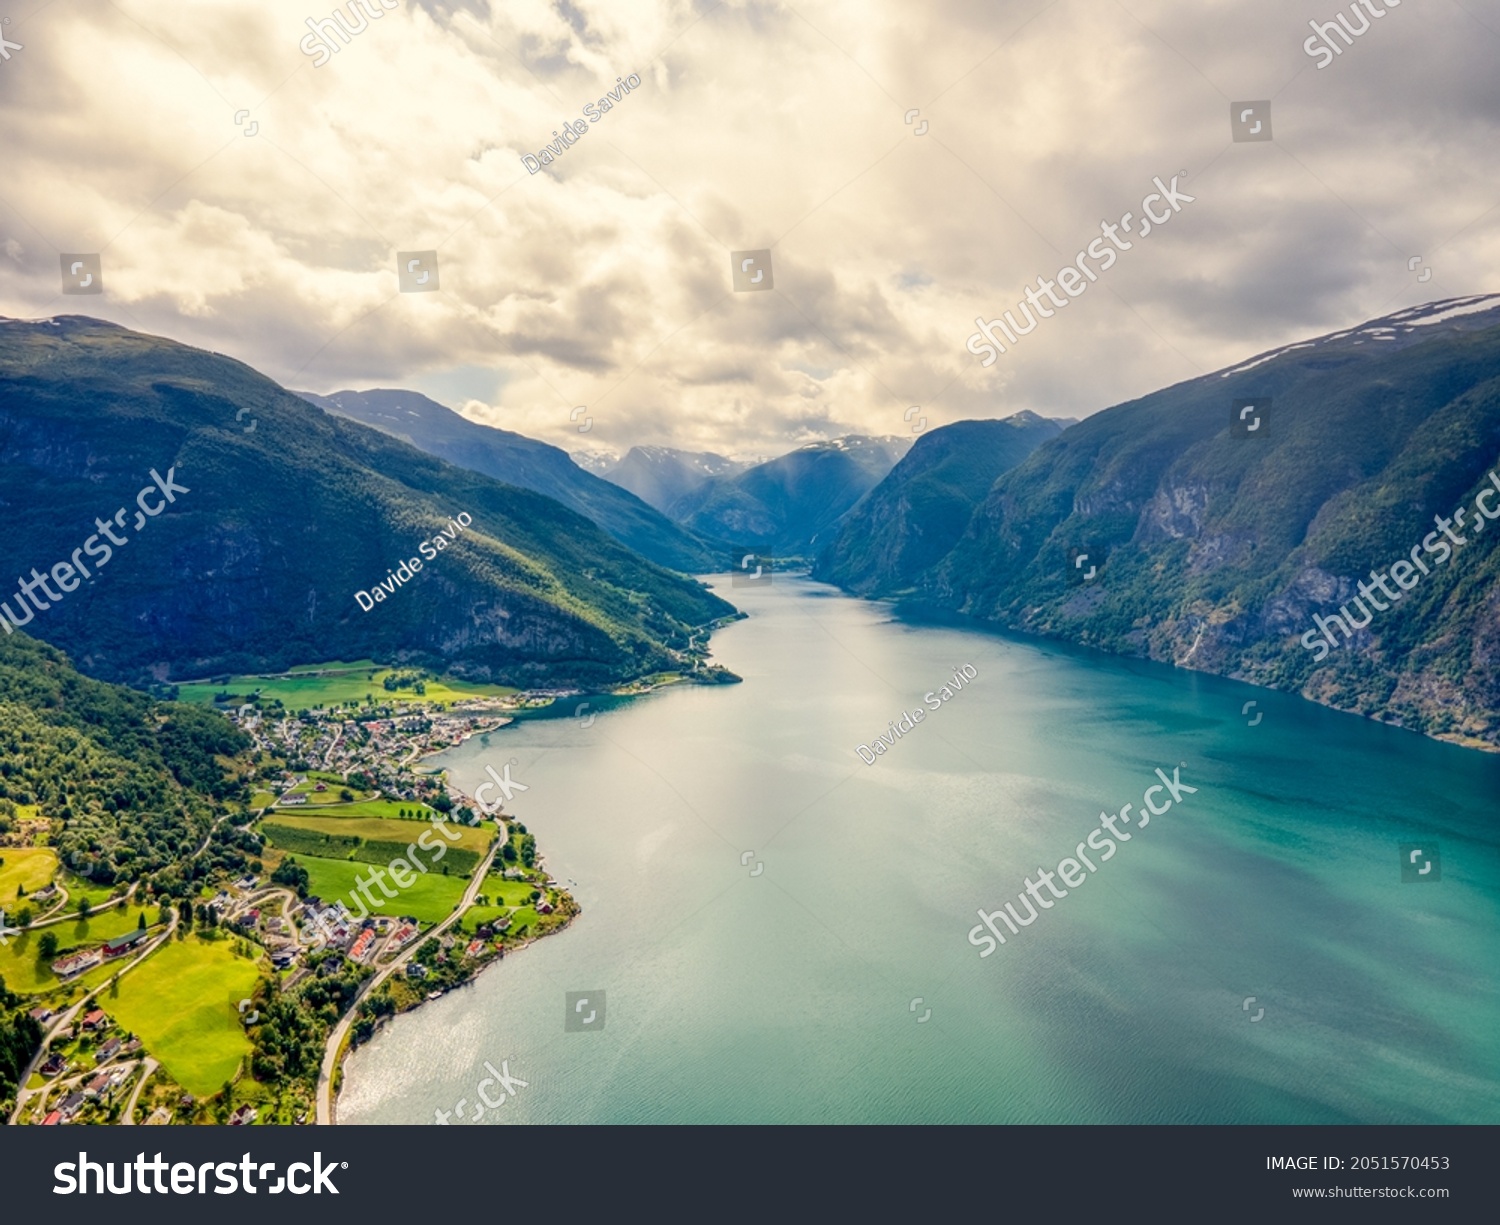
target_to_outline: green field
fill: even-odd
[[[420,823],[371,817],[344,816],[332,813],[315,816],[290,816],[278,811],[265,817],[265,824],[312,831],[342,837],[357,837],[372,841],[405,845],[415,842],[422,834]],[[482,856],[494,835],[494,826],[467,827],[450,822],[448,832],[459,836],[457,842],[437,832],[428,842],[435,844],[443,843],[477,852]]]
[[[462,896],[467,884],[466,875],[442,876],[439,869],[420,876],[394,900],[385,899],[376,885],[369,890],[378,903],[377,912],[397,916],[411,916],[424,923],[435,923],[449,916]],[[370,865],[352,861],[327,859],[298,855],[295,860],[309,872],[308,892],[330,903],[339,899],[355,911],[364,902],[355,896],[356,878],[364,878]]]
[[[490,905],[476,905],[467,912],[461,926],[471,934],[481,925],[510,916],[515,927],[528,922],[534,925],[537,919],[530,900],[530,893],[539,887],[529,882],[506,881],[495,875],[487,875],[478,893],[490,899]],[[524,908],[524,913],[517,908]]]
[[[354,817],[378,817],[393,820],[429,820],[434,814],[432,809],[412,801],[365,800],[341,805],[317,815],[322,818],[344,819]],[[297,812],[297,808],[278,809],[275,819],[281,820],[281,813],[291,816]],[[399,813],[403,810],[420,814],[414,817],[400,817]]]
[[[249,996],[261,974],[254,963],[233,953],[230,941],[209,942],[193,935],[181,941],[173,940],[121,981],[117,996],[100,1002],[123,1027],[139,1036],[146,1048],[184,1089],[200,1097],[214,1093],[233,1076],[251,1049],[235,1007],[238,1001]]]
[[[50,962],[38,962],[37,950],[41,934],[51,931],[57,938],[61,949],[93,945],[137,927],[140,908],[130,907],[123,910],[115,908],[80,922],[75,918],[7,937],[7,944],[0,946],[0,974],[9,989],[25,993],[33,993],[49,990],[60,985],[60,980],[50,971]],[[94,969],[79,978],[69,981],[91,984],[113,973],[131,959],[127,957],[107,966]]]
[[[91,907],[97,907],[111,900],[112,886],[102,886],[64,872],[58,877],[58,883],[69,893],[67,908],[71,910],[75,909],[80,898],[86,899]]]
[[[241,702],[258,690],[263,697],[279,699],[290,711],[364,701],[368,695],[377,705],[384,701],[397,700],[413,703],[447,703],[475,697],[507,696],[518,691],[511,687],[468,683],[451,677],[426,681],[426,693],[418,696],[411,688],[391,692],[383,688],[383,678],[394,670],[365,660],[351,663],[335,662],[298,668],[282,674],[233,676],[221,684],[222,678],[186,683],[179,686],[179,701],[212,705],[215,694],[224,691],[235,694]]]
[[[31,894],[51,881],[58,864],[56,853],[47,847],[28,848],[0,847],[0,890],[0,905],[12,904],[18,897],[18,889],[24,887],[26,893]]]

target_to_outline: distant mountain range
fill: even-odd
[[[938,429],[868,497],[818,563],[818,573],[866,595],[902,594],[1009,626],[1253,681],[1459,742],[1500,747],[1500,528],[1483,535],[1483,508],[1500,505],[1500,476],[1494,500],[1477,501],[1500,467],[1500,294],[1436,302],[1275,351],[1100,412],[1045,442],[979,494],[987,466],[961,452],[975,441],[974,422]],[[974,499],[968,521],[950,548],[934,556],[951,536],[965,498]],[[1444,554],[1440,515],[1464,541]],[[1329,616],[1347,617],[1352,639]],[[1453,517],[1465,507],[1469,532]]]
[[[325,396],[307,392],[296,393],[328,411],[391,434],[432,455],[515,486],[544,494],[586,517],[617,539],[655,563],[692,574],[717,569],[722,559],[629,490],[631,486],[612,477],[607,481],[579,467],[564,450],[513,432],[473,422],[415,391],[378,389],[361,392],[341,391]]]
[[[887,474],[911,446],[910,438],[853,436],[808,444],[787,454],[732,474],[711,476],[671,504],[668,515],[696,535],[736,546],[752,546],[785,557],[808,555],[818,548],[841,518]]]
[[[711,452],[690,452],[662,446],[635,446],[619,462],[595,469],[607,480],[629,491],[648,504],[665,514],[684,496],[696,490],[713,478],[733,476],[752,466]]]
[[[62,647],[92,676],[136,682],[268,669],[332,659],[410,660],[471,677],[525,685],[607,683],[679,666],[693,630],[733,611],[700,584],[652,564],[558,501],[439,460],[383,432],[323,411],[237,361],[82,316],[35,321],[0,320],[0,503],[8,528],[0,537],[0,571],[31,583],[32,606],[7,586],[0,595],[27,632]],[[27,576],[36,573],[61,590],[51,598]],[[399,565],[413,557],[423,571],[403,580]],[[544,468],[546,452],[528,452]]]

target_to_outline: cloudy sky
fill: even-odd
[[[333,0],[8,0],[0,81],[6,172],[0,180],[0,313],[23,318],[82,312],[235,356],[294,389],[414,387],[473,417],[577,449],[660,443],[750,456],[852,431],[882,434],[1017,411],[1078,417],[1270,348],[1436,298],[1500,289],[1500,0],[1412,0],[1357,21],[1332,1],[1058,0],[797,0],[796,4],[675,0],[402,0],[329,56],[301,49]],[[1029,283],[1055,272],[1164,181],[1195,197],[988,368],[965,347],[977,319],[1016,308]],[[59,253],[100,253],[103,294],[62,296]],[[1323,70],[1303,42],[1341,11],[1362,34]],[[438,251],[438,291],[399,292],[396,252]],[[773,290],[735,292],[730,253],[771,249]],[[1270,101],[1271,140],[1232,140],[1232,103]],[[570,120],[588,132],[537,175],[524,166]],[[641,83],[590,124],[582,109],[633,72]]]

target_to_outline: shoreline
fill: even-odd
[[[334,1065],[334,1082],[331,1087],[328,1115],[325,1125],[338,1126],[338,1101],[344,1085],[344,1071],[347,1060],[398,1019],[416,1012],[425,1004],[435,1003],[455,991],[468,988],[476,983],[483,972],[550,936],[557,935],[568,929],[582,912],[581,909],[560,924],[543,933],[531,936],[513,946],[509,946],[502,955],[477,963],[461,981],[439,993],[435,999],[430,996],[423,996],[390,1014],[379,1018],[368,1035],[358,1044],[351,1043],[349,1033],[344,1034]]]
[[[325,1044],[323,1066],[316,1091],[316,1120],[319,1125],[337,1126],[338,1098],[344,1086],[344,1065],[351,1055],[374,1038],[389,1022],[473,984],[486,969],[550,936],[557,935],[569,928],[583,911],[570,892],[558,885],[556,890],[561,921],[524,937],[514,945],[490,946],[492,954],[465,965],[458,980],[434,993],[418,994],[374,1018],[370,1029],[356,1041],[354,1030],[362,1006],[427,944],[445,933],[449,927],[462,925],[463,918],[474,908],[477,893],[512,834],[512,821],[507,821],[502,809],[495,814],[500,829],[488,854],[474,870],[459,906],[447,918],[416,940],[371,979],[336,1022]],[[424,754],[413,763],[414,768],[469,741],[467,735],[459,744]],[[545,873],[545,856],[538,852],[533,862],[536,869]],[[518,720],[510,719],[501,727],[513,725]],[[478,801],[459,791],[477,805]]]
[[[419,949],[450,925],[458,924],[473,906],[471,898],[488,873],[502,843],[498,838],[488,857],[476,869],[460,907],[370,980],[374,985],[364,988],[349,1009],[336,1022],[325,1045],[324,1067],[316,1092],[316,1120],[319,1125],[337,1126],[338,1099],[344,1086],[344,1070],[347,1059],[386,1028],[387,1024],[474,982],[486,970],[546,938],[567,931],[583,911],[568,890],[558,887],[562,921],[472,964],[458,981],[433,994],[420,995],[375,1018],[371,1029],[357,1042],[352,1031],[361,1006]],[[623,698],[639,697],[682,684],[708,685],[742,683],[742,678],[720,665],[708,665],[661,680],[642,679],[625,683],[600,696]],[[420,755],[411,764],[414,769],[467,743],[482,733],[467,733],[455,744]],[[559,693],[532,710],[548,710],[561,700],[588,696],[582,690]],[[747,614],[736,611],[703,628],[704,634],[745,618]],[[501,724],[481,734],[488,735],[526,721],[519,710]],[[505,826],[506,839],[511,833],[502,808],[496,815],[497,822]],[[544,865],[545,856],[538,852],[534,864]],[[458,791],[467,800],[479,804],[473,797]],[[446,769],[434,771],[446,775]]]
[[[1367,713],[1297,690],[1259,683],[1234,674],[1189,666],[1183,662],[1109,650],[1097,645],[944,608],[907,593],[868,595],[850,591],[833,583],[806,575],[810,581],[828,586],[846,598],[887,605],[896,618],[915,627],[942,626],[972,630],[992,637],[1011,638],[1051,649],[1059,649],[1085,657],[1097,655],[1110,660],[1159,666],[1172,672],[1196,674],[1295,699],[1338,713],[1418,736],[1447,746],[1500,755],[1500,741],[1491,741],[1460,732],[1435,732],[1411,727],[1396,719]]]

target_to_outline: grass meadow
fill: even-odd
[[[230,940],[209,941],[195,934],[179,941],[175,939],[123,979],[117,991],[99,1002],[124,1028],[139,1035],[145,1047],[186,1090],[200,1097],[212,1094],[233,1077],[251,1048],[236,1008],[238,1001],[249,996],[261,974],[255,962],[235,954]]]
[[[257,690],[265,699],[277,698],[291,711],[363,701],[368,697],[379,703],[385,700],[428,703],[447,703],[480,697],[508,696],[519,691],[511,687],[470,683],[449,677],[426,681],[426,694],[419,695],[409,688],[392,692],[383,687],[383,679],[394,670],[367,660],[313,665],[274,675],[236,675],[221,683],[222,677],[179,685],[179,701],[211,705],[217,692],[230,692],[244,700]]]

